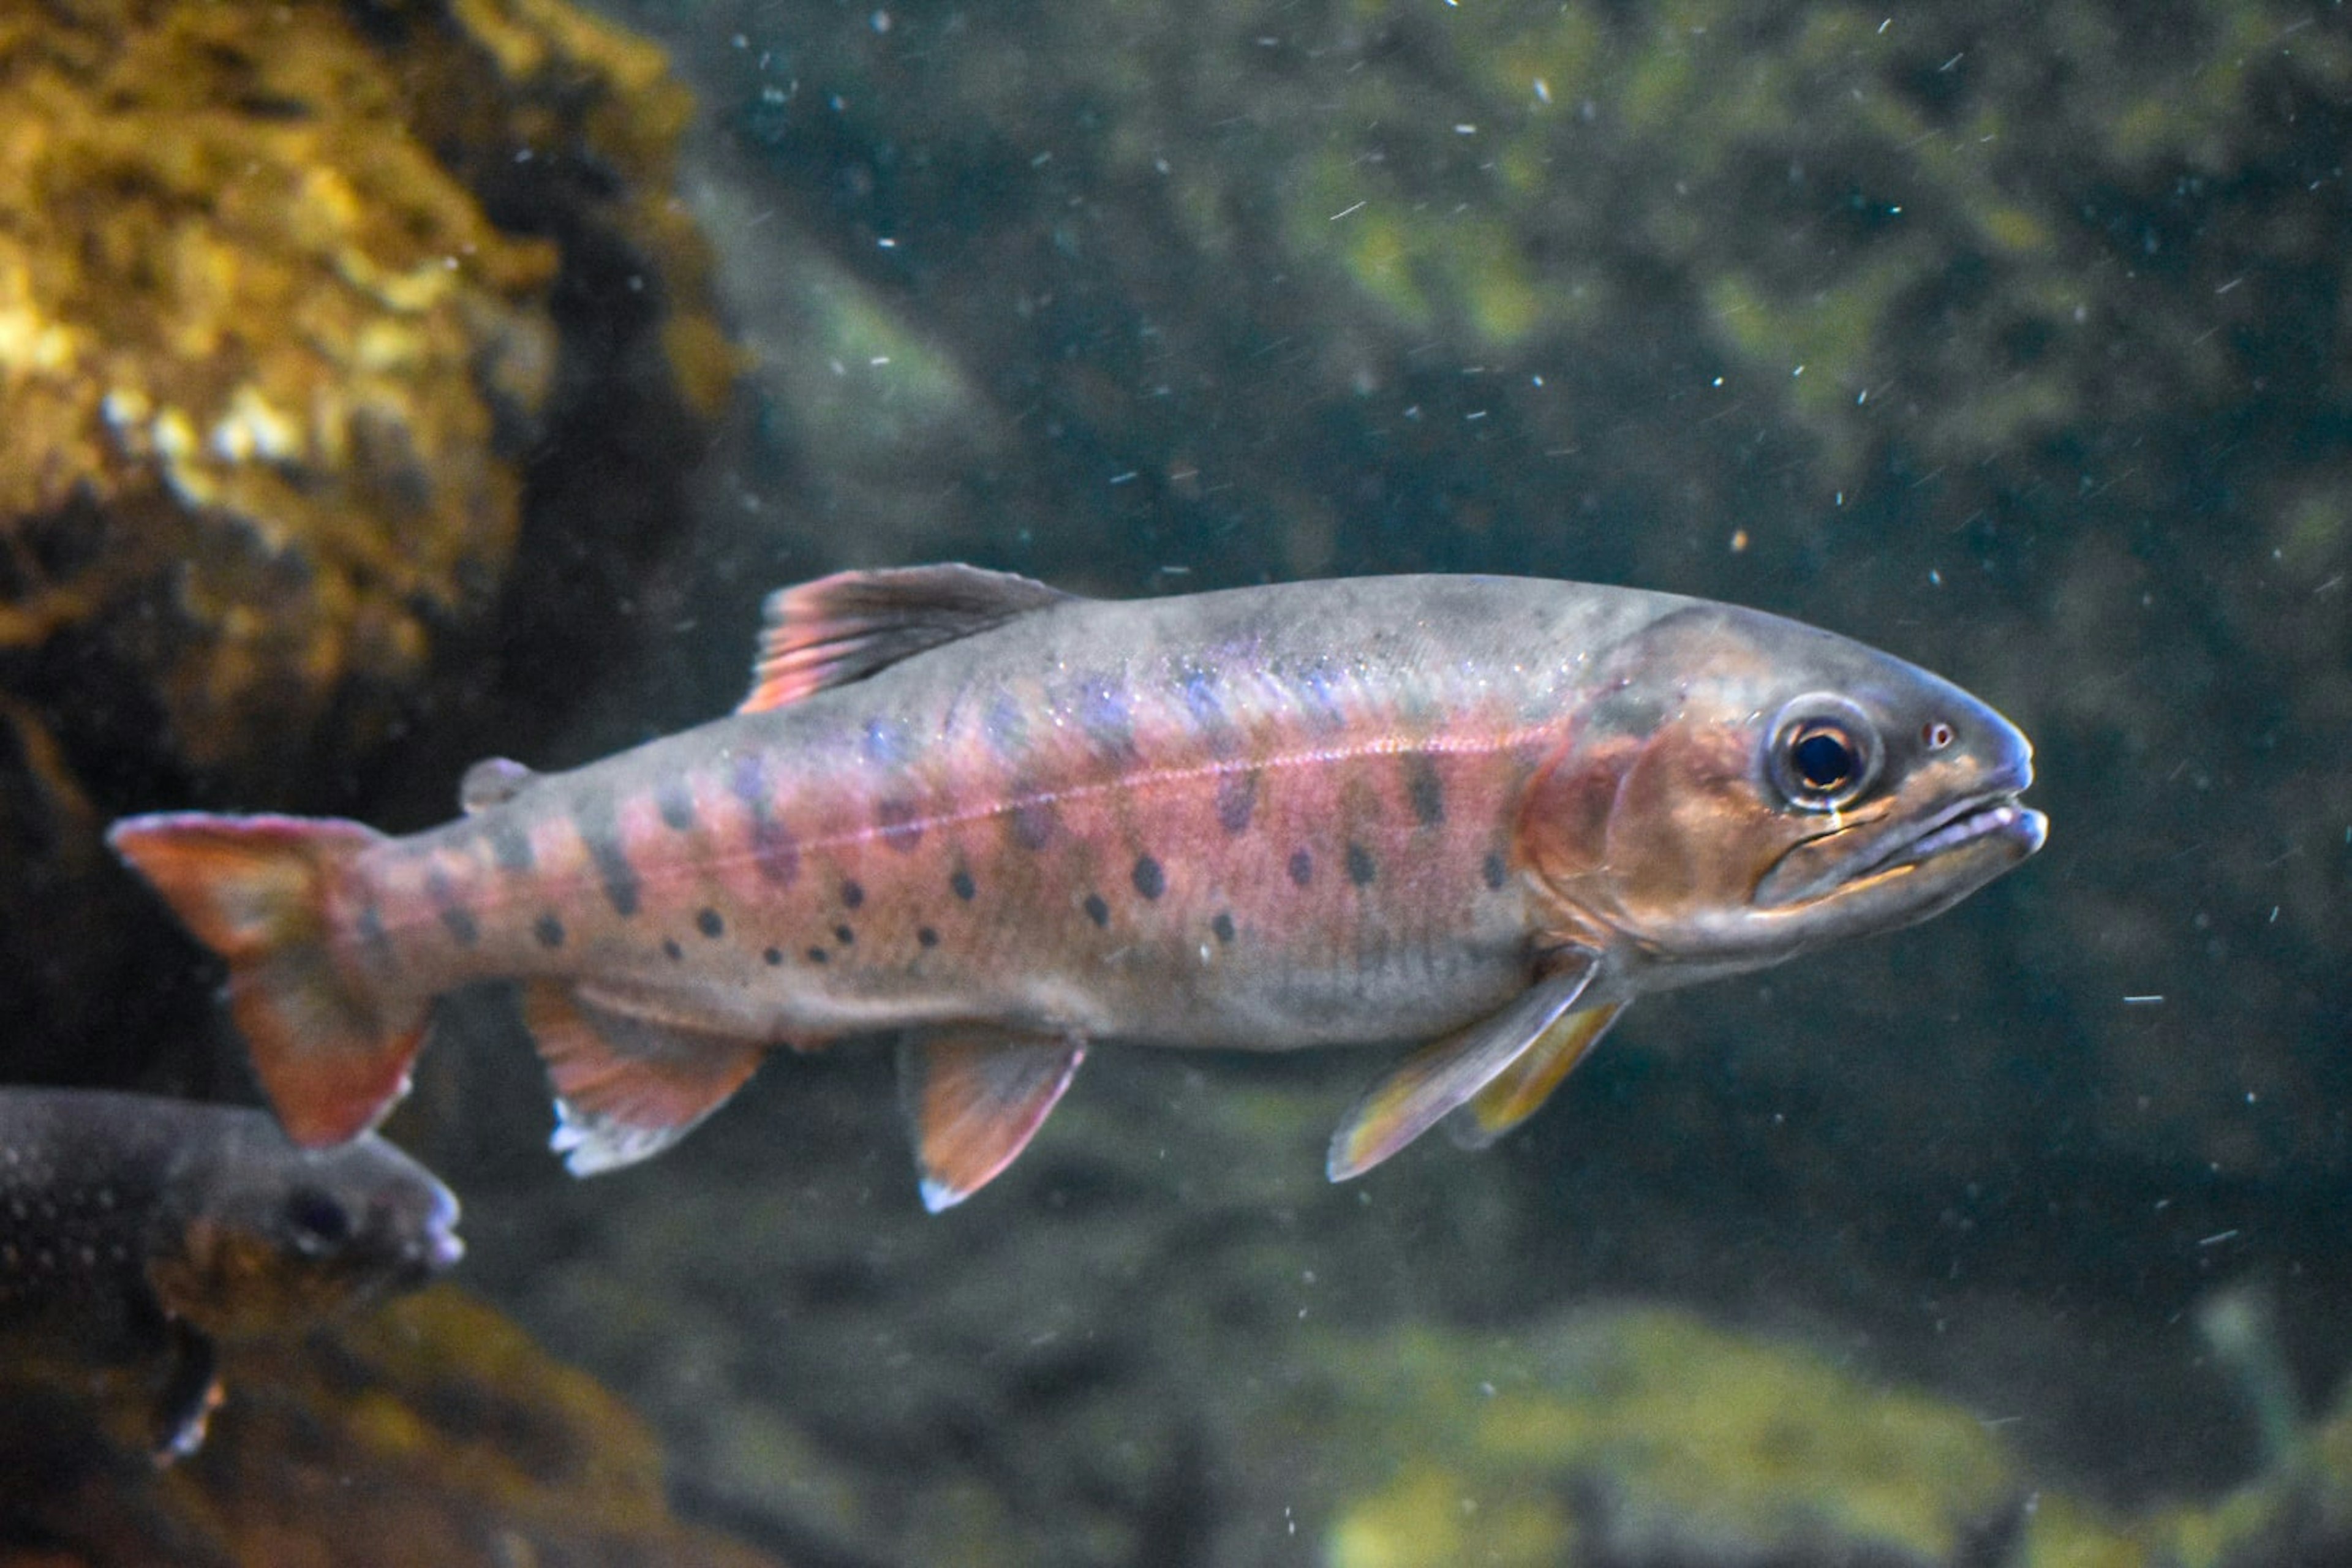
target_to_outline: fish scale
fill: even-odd
[[[1528,1113],[1632,997],[1932,914],[2039,847],[2043,819],[2011,804],[2031,777],[2030,747],[1996,712],[1937,678],[1843,638],[1748,610],[1632,590],[1507,578],[1405,577],[1285,585],[1133,603],[1084,600],[1006,574],[944,566],[840,574],[773,595],[753,693],[736,714],[560,775],[493,760],[467,774],[460,821],[400,840],[345,823],[170,814],[118,824],[112,841],[230,964],[232,1005],[278,1110],[299,1139],[331,1142],[371,1124],[399,1092],[435,996],[483,977],[517,980],[559,1099],[558,1146],[585,1173],[660,1150],[733,1092],[766,1048],[898,1030],[928,1203],[959,1202],[1017,1155],[1097,1042],[1268,1049],[1432,1040],[1357,1105],[1332,1143],[1331,1174],[1357,1175],[1450,1113],[1479,1142]]]

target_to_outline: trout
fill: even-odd
[[[427,1170],[372,1135],[328,1151],[295,1147],[267,1111],[106,1091],[0,1088],[0,1339],[116,1365],[161,1358],[169,1366],[159,1402],[155,1457],[163,1463],[195,1451],[220,1393],[215,1341],[279,1334],[392,1292],[416,1287],[452,1267],[462,1255],[456,1199]]]
[[[2029,742],[1990,707],[1937,677],[1845,638],[1757,611],[1655,593],[1533,579],[1429,575],[1293,584],[1133,602],[1089,600],[1014,575],[946,565],[841,574],[771,595],[752,690],[737,713],[561,774],[493,758],[467,773],[459,821],[399,838],[343,820],[172,814],[121,821],[110,842],[228,966],[227,997],[271,1100],[297,1142],[326,1145],[370,1128],[403,1093],[436,995],[487,976],[516,979],[558,1103],[553,1145],[579,1174],[621,1166],[667,1147],[737,1089],[767,1050],[895,1030],[925,1205],[935,1211],[968,1197],[1020,1153],[1097,1041],[1262,1050],[1424,1041],[1346,1115],[1326,1158],[1332,1180],[1358,1176],[1444,1119],[1468,1145],[1485,1145],[1531,1113],[1633,998],[1931,917],[2036,851],[2047,823],[2017,799],[2032,777]]]

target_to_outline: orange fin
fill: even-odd
[[[782,707],[820,690],[856,681],[908,657],[986,630],[1071,596],[1033,579],[958,564],[939,564],[886,570],[845,572],[777,592],[768,598],[751,691],[738,711],[751,712]]]
[[[332,819],[167,814],[122,819],[109,832],[110,846],[158,891],[189,930],[228,963],[227,999],[265,1089],[289,1137],[307,1147],[342,1142],[372,1128],[406,1091],[411,1066],[423,1037],[429,1002],[398,1003],[370,994],[362,975],[339,963],[331,922],[334,889],[357,858],[384,839],[360,824]]]
[[[1326,1172],[1333,1182],[1352,1179],[1393,1155],[1454,1110],[1470,1100],[1540,1040],[1572,1006],[1598,967],[1588,963],[1543,979],[1502,1011],[1420,1049],[1366,1093],[1342,1120],[1331,1141]]]
[[[1486,1149],[1539,1109],[1566,1078],[1600,1041],[1622,1013],[1625,1004],[1612,1003],[1570,1011],[1558,1020],[1487,1085],[1445,1121],[1447,1131],[1458,1147]]]
[[[508,803],[537,783],[540,775],[527,766],[503,757],[490,757],[473,763],[462,776],[459,788],[459,805],[466,816],[474,816]]]
[[[933,1214],[962,1202],[1003,1171],[1024,1149],[1068,1086],[1086,1052],[1084,1043],[1073,1037],[1029,1037],[979,1028],[903,1039],[898,1060],[900,1095],[917,1136],[922,1201]]]
[[[550,1143],[575,1176],[598,1173],[647,1159],[673,1144],[728,1099],[751,1077],[766,1047],[763,1043],[656,1022],[602,1008],[561,982],[541,981],[524,986],[524,1019],[536,1043],[555,1093],[559,1121]]]

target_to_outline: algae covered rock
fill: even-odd
[[[677,511],[686,433],[718,409],[736,362],[710,316],[705,249],[670,195],[674,148],[691,104],[656,48],[547,0],[425,0],[404,5],[36,1],[0,15],[0,839],[15,850],[0,880],[0,1010],[24,1072],[48,1073],[119,1019],[99,998],[125,960],[110,931],[126,901],[96,878],[95,821],[133,803],[197,792],[247,806],[348,800],[362,764],[415,731],[419,708],[498,635],[546,641],[572,670],[593,667],[593,604],[659,543]],[[599,553],[593,569],[526,547],[532,519],[560,510],[574,552]],[[574,455],[551,475],[532,466],[551,447]],[[457,702],[486,705],[479,668]]]
[[[1329,1568],[1408,1568],[1457,1563],[1737,1567],[1788,1563],[1932,1565],[1996,1562],[2022,1521],[2023,1486],[2016,1461],[1970,1413],[1920,1394],[1874,1387],[1811,1351],[1727,1333],[1673,1309],[1633,1309],[1584,1313],[1504,1347],[1423,1333],[1330,1358],[1345,1385],[1336,1395],[1367,1441],[1357,1464],[1390,1452],[1395,1468],[1336,1509],[1325,1538]]]
[[[658,1450],[634,1415],[585,1375],[551,1361],[496,1311],[445,1286],[356,1321],[232,1356],[226,1370],[237,1389],[195,1458],[161,1472],[147,1458],[135,1420],[100,1420],[84,1393],[9,1370],[0,1426],[0,1561],[15,1551],[47,1550],[64,1563],[433,1565],[684,1564],[754,1568],[772,1560],[670,1516]]]

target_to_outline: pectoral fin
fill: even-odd
[[[1474,1150],[1487,1147],[1535,1112],[1601,1039],[1623,1010],[1624,1004],[1615,1003],[1572,1010],[1557,1019],[1540,1037],[1445,1121],[1448,1134],[1457,1145]]]
[[[1418,1050],[1356,1103],[1332,1136],[1326,1171],[1333,1182],[1349,1180],[1388,1159],[1454,1110],[1470,1100],[1539,1042],[1573,1006],[1597,968],[1588,962],[1545,977],[1502,1011]]]
[[[225,1397],[214,1340],[184,1320],[174,1317],[169,1322],[170,1362],[166,1380],[157,1400],[158,1429],[149,1455],[158,1469],[194,1454],[203,1445],[210,1416]]]
[[[974,1029],[932,1034],[902,1041],[898,1058],[899,1091],[916,1138],[923,1205],[933,1214],[960,1203],[1003,1170],[1024,1149],[1070,1082],[1085,1054],[1084,1042],[1074,1037],[1022,1036],[993,1030]]]
[[[754,1071],[766,1043],[691,1029],[606,1008],[559,982],[538,982],[524,989],[524,1013],[556,1094],[559,1124],[550,1142],[575,1176],[601,1173],[642,1160],[667,1149],[733,1093]]]

